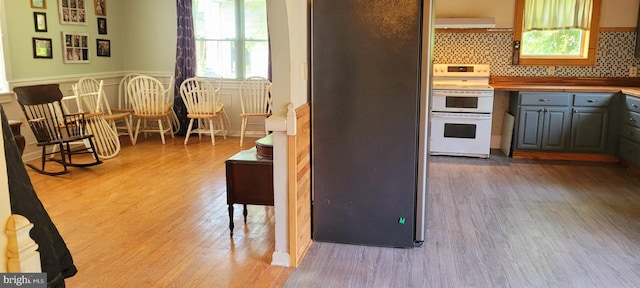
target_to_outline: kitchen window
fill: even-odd
[[[516,17],[514,29],[514,41],[520,41],[519,58],[519,64],[524,65],[584,66],[595,65],[595,59],[598,37],[600,6],[601,0],[517,0],[516,11]]]
[[[269,62],[269,47],[266,12],[266,0],[193,0],[194,29],[196,50],[196,75],[202,77],[221,77],[235,79],[243,79],[250,76],[258,76],[267,77]]]

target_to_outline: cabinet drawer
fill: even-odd
[[[627,125],[623,125],[621,133],[621,136],[638,143],[640,143],[640,128]]]
[[[554,93],[529,92],[525,93],[520,93],[521,105],[551,106],[570,106],[571,94],[565,93]]]
[[[623,118],[623,123],[629,125],[637,127],[640,127],[640,113],[636,113],[628,110],[626,110],[622,112]]]
[[[628,162],[636,166],[640,167],[640,144],[635,143],[623,138],[620,141],[619,151],[618,153],[619,157]]]
[[[626,96],[626,106],[628,110],[633,111],[637,113],[640,113],[640,98],[635,97],[631,96]]]
[[[613,94],[601,93],[580,93],[573,95],[573,106],[600,107],[608,107]]]

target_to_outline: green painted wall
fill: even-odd
[[[9,59],[8,68],[9,73],[7,77],[10,82],[31,79],[57,77],[68,75],[77,75],[116,72],[122,71],[124,66],[122,31],[123,2],[135,2],[137,1],[107,0],[107,21],[108,35],[99,35],[97,29],[97,17],[94,12],[93,0],[85,0],[87,15],[87,25],[61,25],[58,16],[58,0],[48,0],[46,9],[31,9],[29,0],[4,0],[6,21],[6,41]],[[62,39],[62,31],[67,32],[89,33],[90,63],[81,63],[67,64],[63,63]],[[33,59],[32,37],[52,39],[53,59]],[[96,38],[111,40],[111,57],[96,57]],[[33,16],[33,12],[46,12],[48,32],[35,32]]]
[[[122,10],[123,28],[123,40],[126,53],[124,60],[124,71],[138,71],[161,72],[173,73],[175,65],[177,30],[177,9],[175,0],[121,0],[126,3],[126,9]]]

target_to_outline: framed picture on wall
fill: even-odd
[[[97,52],[97,56],[106,57],[110,57],[110,40],[104,39],[96,39]]]
[[[102,17],[97,17],[98,33],[99,34],[107,34],[107,19]]]
[[[59,6],[59,11],[60,23],[63,24],[86,25],[87,21],[85,5],[85,0],[58,0]]]
[[[46,13],[42,12],[35,12],[33,13],[34,17],[34,20],[35,32],[47,32],[47,28]]]
[[[98,16],[107,16],[106,11],[106,0],[94,0],[95,15]]]
[[[30,0],[30,2],[31,8],[44,9],[46,9],[46,0]]]
[[[32,38],[33,52],[33,57],[36,58],[52,58],[52,40],[49,38],[34,38],[36,37]]]
[[[89,63],[89,35],[85,33],[67,32],[62,32],[63,56],[63,63]]]

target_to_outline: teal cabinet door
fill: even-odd
[[[542,150],[551,151],[562,151],[566,149],[570,126],[569,112],[569,108],[561,107],[546,107],[544,111],[543,132],[542,137]]]
[[[574,152],[606,152],[606,147],[608,131],[609,108],[598,108],[574,107],[572,113],[571,141],[570,150]]]
[[[517,149],[525,149],[529,150],[534,149],[536,150],[541,148],[543,116],[544,107],[534,106],[523,106],[520,108],[519,119],[519,125],[517,141]]]

